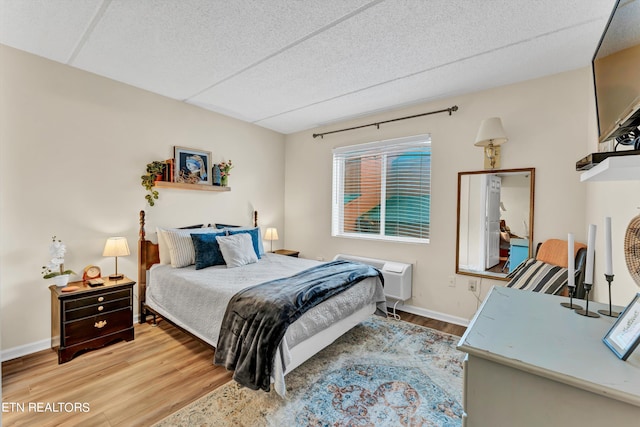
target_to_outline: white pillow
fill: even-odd
[[[237,267],[257,262],[258,258],[253,246],[253,242],[250,234],[246,233],[242,233],[228,236],[217,236],[216,239],[220,247],[221,252],[228,268]]]
[[[209,233],[216,230],[212,228],[198,228],[196,229],[166,229],[161,232],[169,250],[170,260],[170,264],[175,268],[185,267],[195,263],[195,251],[191,237],[191,234]]]
[[[258,252],[259,257],[263,256],[265,253],[263,241],[261,232],[260,227],[255,226],[236,226],[232,227],[223,227],[218,229],[226,231],[230,234],[236,233],[239,231],[252,231],[256,230],[257,236],[258,236],[257,240]]]
[[[158,227],[156,229],[157,238],[159,249],[159,258],[160,264],[171,264],[170,253],[169,249],[168,244],[164,235],[165,229]]]

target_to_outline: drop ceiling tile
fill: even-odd
[[[372,0],[326,1],[321,2],[278,0],[266,2],[247,0],[192,0],[187,2],[147,0],[132,1],[113,1],[74,62],[74,66],[174,98],[183,99],[190,96],[270,55],[368,4]]]
[[[573,9],[579,2],[563,2],[568,6],[552,13],[542,8],[509,1],[481,2],[474,8],[464,8],[465,1],[457,1],[414,2],[388,1],[380,3],[310,39],[188,100],[188,102],[221,112],[241,112],[244,120],[264,122],[266,118],[365,90],[374,90],[391,82],[478,55],[485,55],[513,44],[523,43],[564,29],[581,26],[585,22],[603,21],[610,13],[603,7],[583,8],[580,14]],[[590,49],[583,64],[587,64],[592,54]],[[465,22],[464,28],[459,28],[459,22]]]
[[[328,124],[385,111],[392,105],[397,108],[496,87],[582,67],[592,54],[586,54],[597,42],[598,34],[594,33],[589,26],[585,25],[568,31],[550,34],[521,44],[509,46],[486,55],[476,56],[403,79],[393,81],[383,85],[315,104],[293,111],[254,122],[261,126],[287,134],[322,126],[332,129]],[[573,51],[560,48],[566,44],[576,47]]]
[[[102,4],[102,0],[85,0],[81,1],[73,0],[1,0],[0,5],[0,43],[56,61],[66,63],[70,57],[85,31]]]

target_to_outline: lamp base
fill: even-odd
[[[124,275],[122,274],[112,274],[110,275],[109,276],[109,280],[113,281],[118,280],[120,280],[124,278]]]

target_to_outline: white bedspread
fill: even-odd
[[[278,278],[292,275],[320,263],[316,261],[267,253],[257,263],[235,268],[227,268],[223,266],[211,267],[196,271],[194,266],[183,268],[173,268],[169,265],[154,265],[150,270],[146,293],[146,304],[181,327],[213,346],[217,344],[221,323],[228,303],[234,294],[244,288]],[[374,308],[377,301],[384,301],[383,289],[377,278],[368,278],[308,311],[289,327],[281,345],[282,357],[287,361],[289,349],[356,311],[368,305]],[[282,385],[275,388],[281,389]]]

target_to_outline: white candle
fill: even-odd
[[[596,230],[597,228],[595,224],[590,224],[588,234],[588,240],[587,255],[585,273],[585,283],[593,285],[594,265],[595,240],[596,236]]]
[[[569,233],[568,236],[568,254],[567,252],[568,258],[568,287],[575,287],[575,266],[574,243],[574,237],[573,233]]]
[[[612,247],[611,224],[611,217],[605,217],[605,246],[606,262],[605,275],[613,275],[612,262]]]

